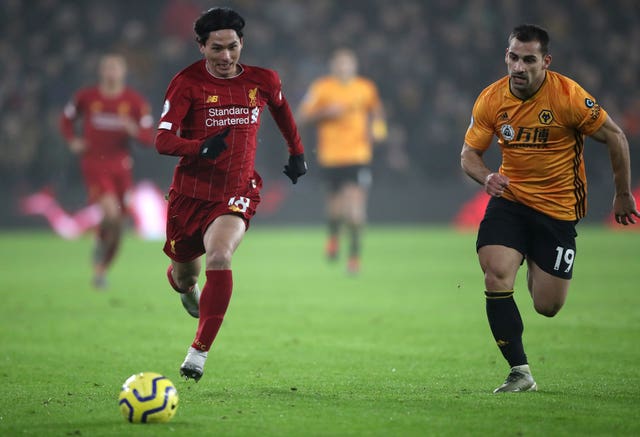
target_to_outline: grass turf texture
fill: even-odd
[[[324,232],[319,228],[255,228],[249,232],[234,258],[234,293],[230,308],[199,384],[180,380],[177,370],[195,333],[196,321],[188,316],[164,278],[167,261],[158,242],[146,242],[129,235],[109,277],[110,290],[96,293],[90,286],[89,258],[92,242],[88,237],[69,243],[46,233],[0,234],[1,255],[0,358],[0,435],[120,436],[205,435],[243,436],[490,435],[520,436],[551,435],[638,435],[639,376],[640,300],[638,274],[640,234],[580,226],[574,279],[565,308],[552,320],[533,313],[522,268],[516,286],[516,298],[525,322],[525,343],[539,393],[491,395],[509,371],[493,342],[485,317],[482,276],[474,252],[475,234],[458,233],[446,227],[369,227],[364,240],[363,272],[357,277],[347,276],[343,259],[330,265],[323,257]],[[120,386],[130,374],[151,370],[168,376],[178,388],[180,403],[175,418],[168,424],[135,426],[124,421],[116,405]]]

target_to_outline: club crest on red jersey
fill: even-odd
[[[256,106],[257,104],[257,98],[258,88],[256,87],[257,88],[250,89],[248,93],[249,102],[249,106]]]

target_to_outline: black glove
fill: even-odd
[[[284,170],[283,172],[286,176],[290,178],[293,184],[296,184],[299,177],[303,175],[307,172],[307,165],[304,158],[304,154],[299,154],[297,155],[290,155],[289,157],[288,164],[284,166]]]
[[[224,139],[229,133],[230,128],[228,128],[221,133],[207,138],[202,144],[200,148],[200,156],[210,159],[215,159],[228,147]]]

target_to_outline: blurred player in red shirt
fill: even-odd
[[[87,189],[89,202],[97,204],[101,207],[103,217],[98,229],[93,261],[94,269],[93,285],[103,289],[106,285],[105,275],[117,252],[121,240],[126,212],[126,196],[133,183],[132,168],[132,160],[130,150],[132,139],[147,145],[153,145],[153,122],[150,110],[150,106],[144,98],[126,84],[127,65],[123,56],[116,54],[105,54],[99,61],[99,81],[97,85],[80,89],[65,107],[60,123],[61,132],[67,141],[71,151],[80,156],[80,163]]]
[[[230,8],[212,8],[198,17],[194,27],[200,51],[204,58],[185,68],[174,77],[168,87],[156,139],[156,148],[160,154],[180,156],[169,192],[166,242],[163,251],[172,259],[167,274],[170,284],[180,295],[185,309],[194,317],[199,317],[197,332],[180,369],[181,376],[199,381],[210,348],[223,321],[232,293],[231,259],[246,231],[260,201],[261,178],[254,169],[258,129],[264,108],[268,108],[288,145],[289,159],[284,171],[294,184],[306,171],[303,146],[287,100],[283,97],[279,76],[275,71],[238,63],[243,44],[244,19]],[[201,294],[197,284],[201,268],[200,256],[205,253],[205,283]]]

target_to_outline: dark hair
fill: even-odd
[[[243,35],[242,30],[245,24],[244,19],[235,11],[226,7],[214,7],[205,12],[195,21],[194,28],[196,35],[196,39],[200,44],[204,45],[209,37],[210,32],[222,29],[233,29],[241,39]]]
[[[536,41],[540,43],[541,51],[543,55],[547,55],[549,51],[549,36],[547,31],[543,28],[537,25],[531,24],[523,24],[515,27],[509,36],[508,41],[510,42],[514,38],[522,42],[527,42]]]

